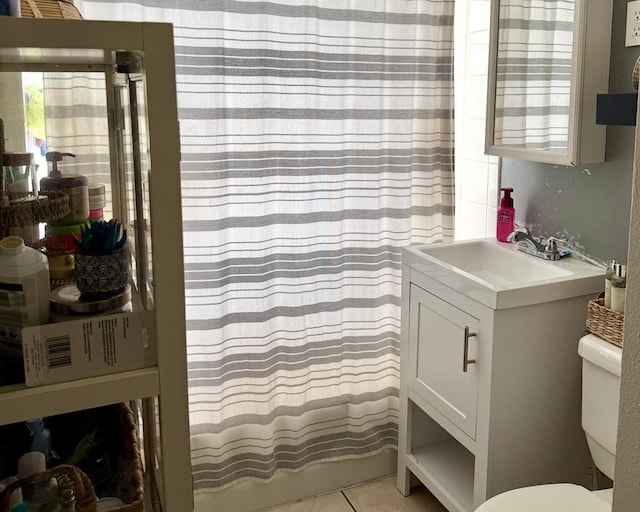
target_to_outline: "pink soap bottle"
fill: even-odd
[[[509,234],[514,231],[514,223],[515,211],[513,207],[513,200],[510,194],[513,192],[513,188],[501,188],[504,194],[500,202],[500,207],[497,213],[497,221],[496,236],[498,241],[507,242]]]

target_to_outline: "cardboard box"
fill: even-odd
[[[84,319],[24,328],[22,332],[22,342],[26,383],[27,387],[33,387],[104,375],[153,366],[157,363],[153,311],[145,311],[92,317]]]

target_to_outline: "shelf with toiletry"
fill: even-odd
[[[186,355],[179,164],[180,160],[175,81],[169,70],[174,67],[173,34],[169,24],[0,18],[0,109],[4,133],[0,150],[3,175],[0,202],[0,426],[121,403],[141,403],[139,430],[145,444],[144,463],[153,511],[185,512],[193,509],[190,462],[186,373]]]

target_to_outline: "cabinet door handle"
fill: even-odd
[[[464,331],[464,340],[463,363],[463,372],[468,372],[468,365],[476,362],[476,359],[469,359],[468,355],[469,341],[469,337],[476,337],[477,333],[469,331],[469,326],[465,326]]]

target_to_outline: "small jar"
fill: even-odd
[[[32,153],[16,153],[4,152],[2,162],[4,169],[5,189],[10,199],[14,199],[27,196],[32,193],[36,192],[37,181],[36,177],[36,167],[34,164],[34,158]]]
[[[615,273],[611,280],[611,309],[616,312],[623,313],[625,308],[626,288],[626,265],[618,264],[615,268]]]
[[[132,310],[130,286],[128,284],[123,292],[107,298],[89,299],[83,297],[75,284],[68,284],[55,289],[51,292],[50,311],[50,318],[51,322],[61,322],[78,319],[89,316],[96,316],[114,314],[128,312]]]
[[[102,220],[104,216],[104,208],[106,204],[105,185],[103,184],[93,184],[89,186],[89,220]]]
[[[84,223],[62,226],[47,224],[45,228],[45,237],[40,244],[46,249],[46,253],[50,257],[75,253],[76,246],[73,237],[80,239],[82,238],[82,227],[87,224]]]

